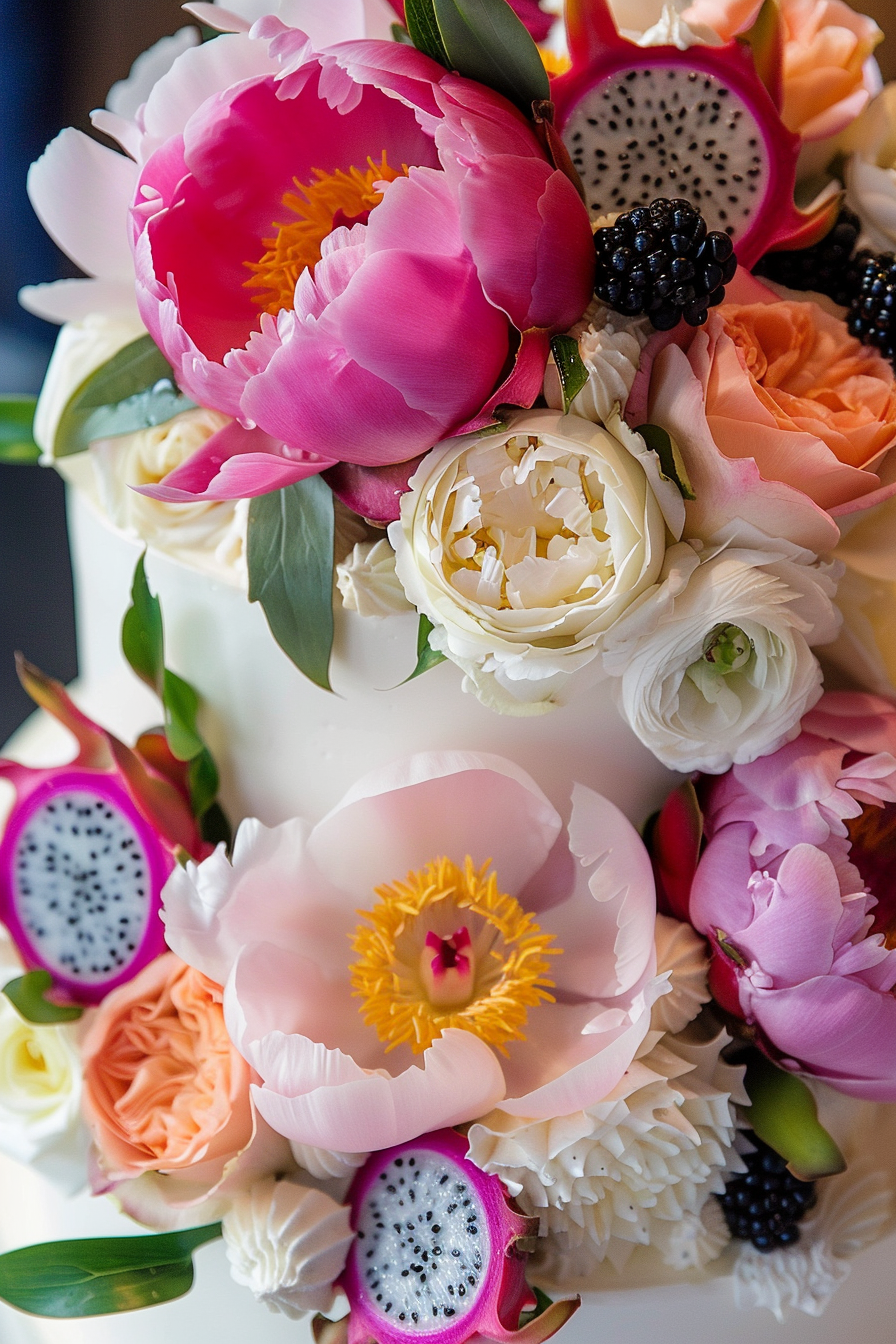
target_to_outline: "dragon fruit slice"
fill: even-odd
[[[467,1140],[454,1130],[442,1130],[372,1155],[355,1178],[349,1194],[355,1238],[340,1283],[350,1303],[350,1316],[335,1324],[318,1317],[315,1334],[325,1344],[403,1344],[420,1339],[457,1344],[476,1338],[516,1344],[536,1344],[550,1337],[576,1310],[579,1300],[558,1301],[520,1327],[520,1316],[536,1307],[536,1298],[525,1282],[526,1254],[518,1248],[521,1239],[537,1234],[537,1220],[524,1217],[511,1206],[499,1179],[480,1170],[466,1158]]]
[[[19,678],[34,700],[72,732],[78,743],[78,755],[69,765],[39,770],[0,759],[0,778],[11,782],[17,795],[0,842],[0,920],[7,927],[27,967],[49,970],[58,993],[77,1003],[94,1004],[166,949],[160,911],[160,893],[181,849],[199,859],[207,853],[191,813],[183,766],[169,754],[162,733],[147,733],[132,750],[92,722],[76,708],[61,685],[19,659]]]
[[[694,45],[683,52],[674,46],[641,47],[619,35],[606,0],[567,0],[566,10],[571,69],[551,81],[557,126],[583,181],[587,204],[594,217],[623,212],[659,197],[688,199],[701,213],[709,230],[726,230],[734,240],[740,264],[750,268],[767,250],[809,246],[834,224],[839,200],[836,187],[826,190],[805,213],[793,203],[796,166],[801,140],[784,126],[775,97],[780,88],[775,53],[780,51],[780,35],[764,26],[761,52],[739,39],[722,46]]]

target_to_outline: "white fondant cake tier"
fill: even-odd
[[[638,825],[658,805],[675,779],[637,741],[615,711],[610,686],[598,686],[574,705],[531,719],[502,718],[462,691],[460,672],[449,662],[404,687],[399,684],[413,666],[417,622],[409,615],[374,621],[338,611],[332,695],[305,681],[273,643],[260,608],[248,604],[243,590],[154,552],[146,561],[150,584],[162,599],[169,665],[196,685],[205,699],[204,728],[222,769],[224,800],[234,820],[255,814],[271,825],[291,815],[322,816],[361,773],[390,759],[421,749],[464,748],[505,754],[529,771],[565,814],[573,780],[584,783],[612,798]],[[887,1272],[896,1244],[889,1238],[862,1255],[821,1321],[793,1312],[784,1333],[769,1310],[735,1308],[730,1250],[701,1275],[680,1276],[638,1251],[621,1277],[608,1264],[582,1308],[561,1333],[565,1344],[587,1344],[606,1337],[618,1344],[639,1344],[654,1336],[668,1344],[761,1344],[782,1338],[789,1344],[831,1344],[860,1334],[864,1344],[887,1344],[892,1339]],[[159,718],[159,705],[124,665],[119,648],[119,628],[140,546],[108,525],[81,492],[72,492],[70,507],[82,672],[75,696],[86,711],[128,740]],[[165,1339],[171,1344],[311,1342],[309,1324],[269,1314],[230,1279],[222,1245],[218,1242],[197,1252],[197,1282],[188,1297],[151,1311],[79,1322],[54,1322],[20,1316],[0,1304],[0,1344],[138,1344]],[[139,1232],[105,1200],[65,1199],[33,1171],[0,1158],[0,1250],[59,1238]],[[841,1259],[892,1227],[896,1108],[867,1108],[859,1133],[831,1093],[827,1099],[839,1116],[833,1132],[867,1165],[866,1202],[849,1215],[836,1250]],[[63,760],[67,735],[44,716],[35,716],[10,746],[10,753],[33,764]],[[821,1287],[827,1264],[819,1262],[817,1276]]]

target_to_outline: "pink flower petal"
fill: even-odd
[[[136,491],[149,497],[171,503],[248,498],[267,493],[319,473],[324,468],[333,465],[332,461],[310,456],[303,460],[294,452],[287,456],[285,446],[258,429],[246,430],[235,420],[216,433],[184,463],[170,472],[158,485],[134,487]]]
[[[834,867],[827,855],[810,845],[800,844],[788,851],[779,868],[776,882],[768,884],[774,891],[767,908],[758,912],[745,930],[732,930],[739,952],[773,978],[775,989],[792,986],[815,976],[826,975],[832,967],[834,938],[842,913],[840,888]]]

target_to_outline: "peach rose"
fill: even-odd
[[[884,35],[873,20],[856,12],[840,0],[779,0],[783,27],[783,100],[782,118],[788,128],[808,141],[827,139],[840,133],[863,111],[870,98],[880,90],[880,75],[871,55]],[[688,25],[705,24],[727,41],[746,31],[755,21],[762,4],[748,0],[694,0],[683,16]]]
[[[676,330],[671,339],[655,339],[647,349],[625,413],[630,424],[649,422],[661,425],[677,439],[688,466],[705,475],[709,438],[717,451],[711,455],[752,471],[757,495],[802,512],[815,505],[814,540],[782,527],[780,519],[762,520],[763,503],[752,522],[818,552],[835,542],[837,535],[825,520],[816,516],[820,510],[836,515],[869,506],[896,488],[882,485],[880,472],[889,449],[896,443],[896,380],[890,364],[876,351],[849,336],[845,323],[813,302],[782,300],[758,282],[738,276],[737,296],[752,301],[724,304],[712,311],[704,328]],[[721,520],[704,516],[709,506],[708,492],[695,484],[696,504],[689,507],[687,535],[706,536]],[[744,517],[732,490],[728,502],[732,516]],[[734,468],[722,461],[714,470],[732,472]]]
[[[231,1044],[224,1022],[222,988],[169,952],[148,965],[135,979],[111,993],[103,1002],[84,1042],[84,1105],[105,1172],[117,1180],[145,1172],[177,1172],[217,1158],[231,1157],[247,1146],[253,1134],[248,1067]]]

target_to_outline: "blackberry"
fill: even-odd
[[[890,252],[875,255],[869,252],[861,252],[856,259],[858,276],[856,294],[851,303],[847,323],[850,334],[865,343],[876,346],[884,356],[893,361],[896,356],[896,256]]]
[[[733,1237],[750,1241],[761,1253],[796,1244],[800,1237],[799,1221],[814,1206],[817,1197],[815,1183],[798,1180],[787,1171],[785,1161],[750,1130],[745,1135],[757,1150],[744,1156],[747,1172],[727,1182],[724,1195],[718,1196],[729,1229]]]
[[[811,247],[792,251],[778,251],[766,253],[755,266],[754,273],[794,290],[810,290],[824,294],[841,306],[848,306],[857,293],[858,277],[854,254],[861,227],[859,217],[847,208],[842,208],[834,226],[825,237]]]
[[[613,225],[597,229],[594,240],[597,263],[595,295],[613,309],[630,317],[646,313],[655,328],[668,331],[683,317],[692,327],[705,323],[708,309],[724,300],[724,285],[732,279],[738,265],[731,239],[725,232],[709,231],[700,213],[686,200],[658,198],[648,205],[620,214]]]

